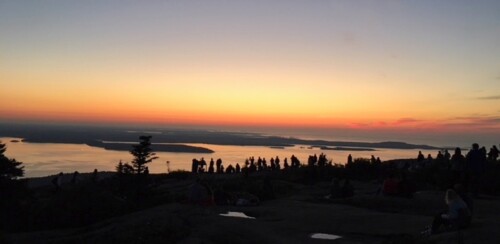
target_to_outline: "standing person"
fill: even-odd
[[[451,158],[451,169],[453,177],[453,183],[463,183],[464,173],[466,164],[466,160],[464,156],[462,155],[461,150],[461,149],[457,147],[452,157]]]
[[[91,177],[91,181],[94,183],[95,183],[99,180],[98,177],[98,171],[99,170],[95,169],[94,170]]]
[[[492,161],[496,161],[499,156],[499,152],[500,153],[497,147],[495,146],[497,145],[493,145],[488,154],[488,159]]]
[[[56,192],[60,190],[61,188],[63,173],[61,172],[52,179],[52,184],[54,185]]]
[[[474,143],[471,150],[468,153],[466,157],[466,171],[467,185],[471,190],[471,191],[476,198],[479,193],[479,186],[480,178],[485,170],[486,159],[486,155],[479,149],[479,145],[476,143]]]
[[[72,184],[74,185],[78,183],[79,179],[79,172],[77,171],[76,170],[73,174],[71,181],[71,185]]]
[[[198,160],[193,158],[192,163],[192,173],[196,174],[198,172],[199,162]]]
[[[210,173],[214,173],[214,161],[212,157],[209,164],[208,172]]]
[[[222,165],[222,161],[220,158],[216,160],[216,173],[224,173],[221,171],[223,171],[221,167]]]
[[[421,151],[419,151],[417,159],[418,162],[421,162],[425,160],[425,156],[423,155]]]
[[[206,170],[206,165],[207,165],[205,160],[203,157],[199,163],[198,172],[200,173],[204,173]]]

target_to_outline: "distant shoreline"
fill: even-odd
[[[372,142],[334,141],[320,140],[309,140],[297,138],[270,136],[266,136],[256,133],[226,132],[198,130],[185,130],[164,129],[151,132],[143,132],[142,134],[147,135],[151,134],[153,144],[172,144],[167,146],[157,147],[157,151],[189,152],[212,153],[212,149],[188,146],[183,144],[205,144],[220,145],[243,146],[260,146],[276,148],[284,148],[299,145],[309,145],[315,147],[322,147],[329,148],[334,147],[344,149],[359,148],[364,150],[379,149],[407,149],[438,150],[443,148],[426,145],[419,145],[396,141]],[[100,147],[111,150],[124,150],[122,145],[101,144],[102,141],[117,142],[132,142],[137,141],[139,132],[135,131],[131,131],[124,128],[106,127],[70,126],[26,125],[10,125],[0,124],[0,137],[24,138],[23,142],[40,143],[61,143],[84,144]]]
[[[208,148],[202,147],[191,146],[182,144],[152,144],[151,147],[153,151],[160,152],[164,152],[187,153],[214,153],[214,151]],[[102,148],[106,150],[125,151],[130,151],[133,144],[123,143],[105,143],[97,141],[92,142],[85,144],[89,146],[98,147]]]
[[[322,150],[328,150],[345,151],[377,151],[376,149],[370,148],[363,148],[345,147],[323,147],[325,146],[319,148]]]

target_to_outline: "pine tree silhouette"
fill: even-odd
[[[151,140],[152,136],[141,136],[139,137],[140,141],[138,145],[133,145],[133,149],[129,152],[134,156],[132,163],[135,173],[139,175],[144,173],[145,167],[145,165],[153,161],[153,160],[158,158],[154,152],[152,152],[151,145]]]

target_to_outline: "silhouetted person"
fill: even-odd
[[[218,160],[217,158],[216,165],[216,173],[223,173],[223,168],[221,168],[222,164],[222,160],[219,158]]]
[[[450,163],[450,168],[452,172],[452,175],[454,183],[461,182],[463,182],[465,175],[466,161],[465,157],[461,154],[461,149],[457,147],[454,153],[451,158]]]
[[[289,165],[286,157],[284,160],[284,169],[290,168],[289,167]]]
[[[376,157],[375,159],[374,155],[371,155],[370,163],[373,164],[377,163],[376,162]]]
[[[300,166],[300,162],[298,158],[294,155],[292,155],[291,158],[291,164],[292,168],[299,168]]]
[[[327,163],[327,159],[325,154],[321,153],[319,157],[317,162],[318,164],[318,166],[322,167],[326,165]]]
[[[440,170],[447,170],[449,167],[447,163],[447,161],[444,154],[440,151],[438,151],[438,153],[436,157],[436,162]]]
[[[144,176],[147,176],[145,177],[149,176],[149,168],[147,167],[145,167],[144,174]]]
[[[212,157],[211,159],[208,170],[209,173],[214,173],[214,161]]]
[[[91,177],[91,181],[94,183],[95,183],[99,180],[98,177],[98,171],[99,170],[95,169],[94,170]]]
[[[275,161],[275,165],[277,170],[280,170],[281,166],[280,165],[280,160],[278,156],[276,156]]]
[[[245,166],[243,167],[242,167],[241,171],[243,175],[244,178],[247,178],[249,175],[249,167]]]
[[[488,159],[492,161],[496,161],[499,156],[499,151],[497,147],[495,146],[497,145],[493,145],[488,154]]]
[[[207,165],[205,160],[203,159],[205,158],[202,158],[199,163],[198,170],[199,173],[201,173],[205,172],[206,168],[206,164]]]
[[[433,160],[433,158],[431,154],[428,154],[427,159],[427,161],[432,162]]]
[[[419,162],[421,162],[425,160],[425,156],[423,155],[421,151],[420,150],[417,158],[418,163]]]
[[[349,154],[347,158],[347,164],[352,164],[353,163],[353,159],[351,154]]]
[[[315,153],[314,155],[310,155],[308,159],[308,166],[315,166],[317,161],[317,156]]]
[[[231,165],[233,164],[229,164],[227,168],[226,169],[226,173],[232,174],[235,173],[235,170],[233,166]]]
[[[77,171],[75,171],[72,176],[71,183],[72,184],[74,185],[78,183],[79,179],[78,180],[79,176],[79,172]]]
[[[484,146],[480,148],[480,151],[483,158],[484,156],[485,161],[487,157],[487,153],[486,146],[485,148]]]
[[[235,171],[236,173],[240,173],[241,171],[240,165],[237,163],[236,162]]]
[[[400,193],[399,190],[400,186],[399,185],[399,181],[394,173],[390,173],[388,178],[385,179],[382,186],[382,194],[386,196],[395,196],[399,194]]]
[[[252,173],[257,171],[257,167],[255,163],[251,163],[249,167],[248,168],[247,173]],[[258,162],[257,164],[259,164]],[[259,159],[260,161],[260,158]]]
[[[256,163],[252,162],[251,165],[255,165],[255,170],[257,171],[261,171],[262,169],[262,160],[259,158],[261,157],[259,157]]]
[[[438,151],[438,153],[436,157],[436,160],[441,161],[445,160],[444,159],[444,156],[441,151]]]
[[[193,159],[192,162],[192,173],[197,173],[198,171],[198,167],[199,163],[197,159]]]
[[[445,149],[444,158],[446,161],[449,161],[451,157],[451,155],[447,149]]]
[[[61,171],[59,174],[55,176],[52,180],[52,184],[54,185],[56,191],[59,191],[60,190],[62,185],[62,180],[63,174]]]
[[[479,145],[476,143],[474,143],[471,150],[468,153],[466,157],[466,171],[468,182],[469,187],[471,187],[474,196],[478,196],[479,192],[479,186],[480,178],[483,174],[485,170],[486,159],[486,155],[483,151],[479,149]]]

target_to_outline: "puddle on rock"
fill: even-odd
[[[331,240],[335,240],[343,237],[341,237],[341,236],[329,234],[321,233],[315,233],[311,235],[311,238],[316,239]]]
[[[242,212],[236,212],[228,211],[228,213],[226,214],[219,214],[220,216],[231,217],[244,218],[251,219],[255,219],[255,217],[253,217],[249,216]]]

